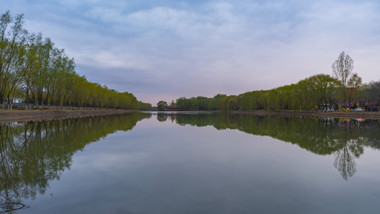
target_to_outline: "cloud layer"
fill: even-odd
[[[13,14],[24,13],[27,29],[33,32],[41,32],[46,36],[51,37],[58,47],[65,48],[68,55],[75,58],[78,73],[85,75],[88,79],[118,90],[133,92],[140,99],[155,104],[160,98],[168,101],[184,96],[212,96],[218,93],[235,94],[253,90],[268,89],[291,83],[318,73],[332,74],[331,65],[341,51],[346,51],[355,61],[355,71],[367,82],[380,79],[379,74],[380,35],[379,14],[380,4],[376,1],[299,1],[295,0],[287,1],[274,0],[264,1],[237,0],[233,1],[171,1],[167,0],[123,1],[105,1],[97,0],[75,1],[42,1],[31,3],[25,0],[4,0],[0,7],[2,13],[9,9]]]

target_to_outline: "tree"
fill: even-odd
[[[127,92],[119,92],[98,84],[89,82],[86,78],[78,75],[75,71],[75,64],[74,59],[70,58],[65,54],[64,49],[59,49],[55,47],[53,42],[48,38],[43,38],[42,33],[30,34],[24,29],[23,15],[19,15],[12,17],[9,10],[0,16],[0,103],[2,103],[4,98],[8,98],[9,104],[16,92],[20,92],[20,88],[24,89],[25,102],[27,103],[26,108],[28,108],[29,102],[40,105],[44,104],[49,105],[68,105],[80,107],[87,106],[96,107],[119,108],[131,108],[135,109],[139,108],[150,109],[150,104],[139,102],[134,95]]]
[[[318,74],[301,81],[300,82],[300,83],[305,81],[308,95],[306,95],[310,97],[310,103],[311,101],[314,106],[321,106],[328,107],[325,105],[329,104],[330,106],[334,103],[335,99],[334,94],[336,90],[336,89],[339,85],[339,81],[336,79],[331,77],[331,76],[323,74]]]
[[[339,56],[337,60],[332,64],[333,73],[335,77],[339,80],[343,87],[346,88],[348,83],[348,81],[351,76],[353,68],[353,62],[352,58],[348,55],[345,54],[345,52],[342,52]]]
[[[23,16],[22,14],[18,15],[14,18],[10,15],[10,11],[8,11],[1,15],[0,22],[0,101],[2,104],[5,94],[8,98],[8,102],[11,95],[16,88],[20,83],[25,72],[24,66],[25,50],[25,43],[27,32],[24,28]],[[9,29],[8,28],[9,25],[11,25]]]
[[[358,96],[358,92],[359,88],[362,84],[362,80],[355,72],[351,77],[348,82],[348,87],[351,89],[347,91],[348,94],[347,99],[350,104],[352,101],[357,101]]]
[[[168,105],[166,101],[159,101],[157,104],[158,109],[159,111],[163,111],[167,109]]]
[[[367,97],[367,101],[375,103],[378,105],[380,104],[380,81],[376,81],[378,82],[371,82],[368,87],[367,93],[368,93]]]
[[[352,73],[354,67],[352,58],[348,55],[346,55],[344,51],[339,56],[337,60],[332,64],[333,73],[334,75],[340,83],[342,88],[341,92],[343,97],[343,101],[346,103],[351,101],[353,93],[361,84],[361,78],[356,73]],[[349,90],[347,89],[350,88]]]
[[[215,95],[212,99],[210,103],[210,105],[209,105],[211,110],[219,110],[223,109],[224,105],[224,103],[226,99],[227,96],[224,94],[219,94]]]

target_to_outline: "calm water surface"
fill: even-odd
[[[163,213],[293,213],[378,213],[380,209],[380,125],[376,120],[355,120],[275,117],[259,117],[248,115],[204,114],[131,114],[122,116],[99,117],[59,121],[1,124],[0,129],[0,213]]]

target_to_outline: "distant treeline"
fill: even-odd
[[[312,110],[318,108],[337,108],[340,106],[352,107],[359,103],[360,106],[370,108],[374,111],[380,103],[380,82],[374,82],[355,88],[341,88],[336,80],[328,75],[319,74],[311,77],[294,84],[288,85],[273,89],[248,92],[243,94],[230,96],[218,94],[212,98],[202,97],[203,96],[188,98],[181,97],[167,107],[179,110],[267,110]],[[346,101],[343,97],[347,97]]]
[[[90,82],[83,76],[78,75],[75,71],[75,66],[74,59],[69,57],[65,54],[64,50],[54,47],[54,43],[48,38],[43,38],[41,33],[36,34],[27,32],[24,28],[23,15],[11,16],[9,10],[1,15],[0,22],[0,102],[11,102],[12,98],[23,98],[25,103],[32,103],[40,105],[58,105],[90,107],[124,108],[133,109],[150,108],[150,104],[143,103],[137,100],[133,94],[126,92],[121,93],[110,89],[97,83]]]
[[[189,98],[180,98],[168,104],[164,101],[157,102],[157,106],[159,110],[233,110],[310,110],[323,109],[328,110],[341,108],[344,109],[359,107],[365,107],[369,110],[373,111],[377,111],[380,104],[380,81],[363,84],[361,79],[356,73],[352,73],[353,65],[353,61],[349,56],[342,52],[332,66],[334,77],[329,75],[323,74],[315,75],[300,81],[298,83],[284,86],[269,90],[252,91],[238,95],[227,96],[223,94],[219,94],[211,98],[201,96]]]

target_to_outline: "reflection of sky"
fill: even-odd
[[[122,91],[129,91],[135,94],[141,99],[154,103],[161,99],[168,101],[184,96],[212,96],[218,93],[236,94],[252,90],[273,88],[281,85],[293,83],[312,75],[319,73],[331,74],[331,64],[344,49],[355,61],[355,69],[365,82],[380,79],[375,70],[380,66],[379,49],[379,2],[374,0],[355,1],[351,0],[337,1],[324,0],[320,1],[307,0],[303,1],[296,0],[286,1],[273,0],[265,1],[232,0],[220,1],[196,1],[150,0],[112,1],[92,0],[78,1],[70,0],[50,1],[2,0],[0,12],[10,9],[13,14],[24,13],[28,31],[41,32],[46,36],[51,37],[58,47],[65,48],[69,55],[75,58],[78,72],[89,79]]]
[[[240,213],[360,213],[364,210],[371,211],[377,210],[380,191],[378,166],[373,164],[378,162],[378,152],[367,149],[357,162],[358,171],[349,181],[343,180],[333,165],[334,157],[316,155],[297,146],[267,137],[256,136],[233,130],[223,130],[219,131],[212,127],[177,126],[170,121],[158,122],[154,116],[152,119],[140,121],[132,131],[125,132],[119,131],[87,146],[82,152],[77,152],[73,157],[71,169],[63,174],[60,180],[51,182],[51,188],[47,190],[46,195],[37,197],[35,202],[24,202],[30,206],[24,213],[59,213],[63,211],[69,213]]]

